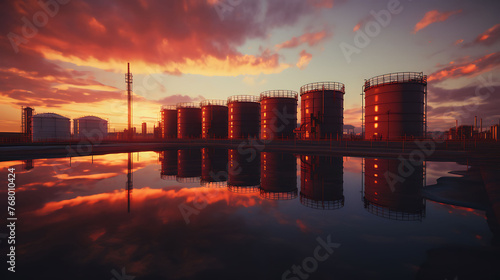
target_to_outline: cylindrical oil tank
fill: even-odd
[[[228,178],[227,167],[228,169],[228,153],[227,149],[223,148],[202,148],[202,166],[201,185],[211,187],[221,187],[225,186]]]
[[[70,119],[54,113],[43,113],[41,114],[36,114],[33,118],[33,141],[50,141],[54,140],[58,141],[65,140],[69,140],[71,136],[70,125]]]
[[[343,134],[343,105],[345,90],[344,84],[336,82],[319,82],[303,85],[300,90],[301,102],[301,124],[300,131],[302,139],[312,139],[341,138]]]
[[[161,172],[161,178],[165,180],[175,180],[176,176],[177,176],[178,160],[178,151],[176,150],[166,150],[160,152]]]
[[[229,112],[228,120],[229,124],[228,129],[228,135],[230,139],[243,139],[251,137],[259,138],[260,122],[260,107],[259,98],[255,96],[245,95],[230,96],[227,101]]]
[[[202,139],[208,139],[227,138],[228,132],[228,109],[227,104],[225,100],[203,100],[200,104],[202,112]]]
[[[343,158],[341,157],[320,156],[312,155],[301,155],[301,181],[300,200],[302,204],[310,208],[330,210],[342,208],[344,206],[343,183]]]
[[[401,72],[377,76],[365,81],[364,89],[365,107],[365,139],[388,139],[418,138],[424,136],[425,126],[425,106],[427,82],[427,77],[423,73],[411,72]]]
[[[182,183],[187,182],[194,182],[199,181],[201,174],[201,160],[202,156],[201,153],[201,149],[182,149],[178,150],[178,154],[177,181]]]
[[[95,141],[101,141],[107,136],[108,130],[108,121],[104,119],[98,117],[92,116],[87,116],[79,118],[73,120],[74,137],[79,139],[83,139]]]
[[[424,177],[423,166],[420,165],[408,167],[404,165],[404,161],[396,159],[369,159],[365,159],[364,190],[364,206],[369,212],[382,217],[396,220],[419,221],[425,216],[425,201],[422,195],[422,190]]]
[[[233,192],[246,193],[258,192],[260,184],[260,154],[240,154],[237,149],[228,149],[228,189]]]
[[[173,105],[169,105],[165,106],[162,106],[161,113],[162,138],[165,139],[173,139],[177,138],[177,123],[178,119],[177,114],[177,106]]]
[[[286,90],[271,90],[260,93],[261,115],[261,130],[260,128],[261,135],[260,139],[294,139],[294,130],[297,126],[297,108],[298,94],[296,91]]]
[[[181,139],[200,138],[201,136],[201,120],[202,122],[201,113],[201,108],[199,107],[199,103],[184,102],[177,104],[177,121],[178,125],[177,138]]]
[[[261,181],[260,196],[266,199],[277,200],[285,200],[294,199],[298,196],[297,179],[297,161],[295,155],[289,153],[277,152],[261,152]]]

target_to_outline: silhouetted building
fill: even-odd
[[[456,140],[471,139],[473,138],[475,134],[473,128],[473,126],[469,125],[462,125],[457,128],[455,127],[450,128],[448,134],[448,140]]]
[[[30,107],[22,107],[22,131],[24,138],[25,136],[25,141],[30,142],[33,140],[33,121],[34,109]]]

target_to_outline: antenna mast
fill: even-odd
[[[126,83],[127,85],[128,105],[128,140],[132,140],[133,136],[132,125],[132,90],[133,76],[130,71],[130,63],[127,63],[128,70],[126,75],[125,76]]]

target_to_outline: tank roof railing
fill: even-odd
[[[199,103],[191,102],[180,102],[182,103],[177,103],[176,107],[177,109],[182,108],[200,108]]]
[[[260,101],[261,101],[267,98],[291,98],[298,99],[298,94],[296,91],[290,90],[267,90],[269,91],[265,91],[260,94]]]
[[[177,105],[164,105],[160,108],[163,110],[175,110],[177,109]]]
[[[227,104],[234,102],[252,102],[259,103],[259,98],[258,96],[250,95],[236,95],[228,97],[227,102]]]
[[[426,215],[425,211],[425,207],[414,211],[410,211],[406,212],[395,209],[388,208],[369,201],[365,198],[363,198],[367,211],[377,216],[382,217],[387,219],[405,221],[421,221]]]
[[[345,94],[345,86],[343,83],[335,82],[316,82],[314,83],[310,83],[305,85],[300,88],[300,93],[301,95],[308,92],[312,91],[325,90],[330,90],[339,91]]]
[[[39,113],[32,116],[34,117],[41,118],[39,117],[46,118],[56,118],[72,120],[71,119],[69,116],[63,115],[56,113],[50,112],[47,112],[43,113]]]
[[[101,118],[97,116],[91,115],[85,115],[87,116],[83,116],[78,118],[72,119],[75,120],[79,120],[83,119],[84,120],[88,120],[89,118],[95,120],[104,121],[108,121],[105,119]]]
[[[420,83],[426,85],[427,83],[427,76],[422,73],[424,72],[395,72],[397,73],[392,73],[376,76],[366,80],[364,86],[364,92],[370,88],[387,84],[404,83]]]
[[[300,200],[301,204],[307,207],[315,209],[333,210],[342,208],[343,207],[345,202],[345,198],[334,200],[320,200],[311,198],[307,196],[302,193],[300,193]]]
[[[266,191],[261,188],[260,191],[260,197],[270,200],[289,200],[294,199],[298,197],[298,191],[297,189],[290,191],[280,192],[276,192]]]
[[[227,187],[230,192],[237,193],[254,193],[259,192],[260,188],[260,185],[252,186],[241,186],[229,185],[228,183]]]
[[[201,186],[209,188],[223,188],[227,187],[227,181],[210,181],[202,179],[201,178],[200,184]]]
[[[200,181],[200,177],[184,177],[176,176],[176,181],[180,183],[199,183]]]
[[[216,106],[227,106],[227,101],[225,100],[207,99],[200,102],[200,107],[213,105]]]

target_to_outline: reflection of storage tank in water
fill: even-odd
[[[295,155],[289,153],[275,152],[261,152],[261,186],[260,193],[261,197],[268,199],[284,200],[296,198],[298,193],[297,184],[297,164]]]
[[[251,154],[240,154],[237,149],[228,149],[228,189],[233,192],[245,193],[258,192],[260,184],[260,155],[258,152],[252,160],[251,158]]]
[[[202,156],[201,153],[201,149],[184,149],[178,150],[178,154],[177,181],[180,182],[198,182],[201,175],[201,160]]]
[[[178,119],[177,114],[177,106],[173,105],[162,106],[161,112],[162,138],[165,139],[170,139],[177,138],[177,128],[178,130],[177,123]]]
[[[271,90],[263,92],[260,96],[261,110],[261,127],[260,131],[261,135],[261,139],[294,139],[294,130],[297,126],[297,107],[298,93],[290,90]]]
[[[79,118],[73,120],[74,126],[73,124],[74,136],[75,138],[91,140],[97,141],[101,141],[107,136],[108,130],[108,121],[98,117],[92,116],[87,116]]]
[[[202,148],[202,168],[201,185],[211,187],[226,186],[227,177],[228,157],[228,153],[227,149],[219,148]]]
[[[177,114],[178,122],[177,120],[178,127],[177,136],[179,139],[200,138],[201,136],[201,120],[202,122],[201,113],[201,109],[198,104],[189,102],[184,103],[177,103]]]
[[[319,83],[313,83],[302,86],[300,90],[301,100],[301,125],[299,130],[303,139],[318,139],[343,137],[343,103],[345,91],[345,84],[334,82],[321,82]]]
[[[33,116],[33,141],[63,140],[69,140],[71,135],[70,130],[70,119],[54,113],[44,113]]]
[[[228,128],[228,108],[225,100],[203,100],[200,104],[202,112],[202,138],[206,139],[215,138],[227,138]]]
[[[374,77],[365,81],[364,89],[365,99],[365,139],[400,139],[406,137],[423,137],[426,125],[425,122],[425,111],[427,81],[427,77],[423,73],[409,72],[400,72]]]
[[[228,135],[230,139],[242,139],[250,137],[259,137],[260,125],[260,106],[258,97],[246,95],[236,95],[228,98],[227,102],[229,110],[229,118]]]
[[[412,174],[400,174],[400,168],[401,161],[397,159],[365,159],[364,190],[364,203],[367,210],[375,215],[390,219],[401,220],[421,220],[425,215],[425,202],[421,193],[423,185],[424,176],[423,165],[417,166],[410,165],[414,168],[413,172],[405,167],[402,171]]]
[[[300,200],[302,204],[308,207],[319,209],[338,209],[344,207],[343,182],[343,157],[337,157],[302,155],[301,158],[301,183]]]
[[[173,180],[175,179],[177,175],[178,161],[178,151],[176,150],[166,150],[161,152],[160,151],[161,173],[161,178],[165,180]]]

